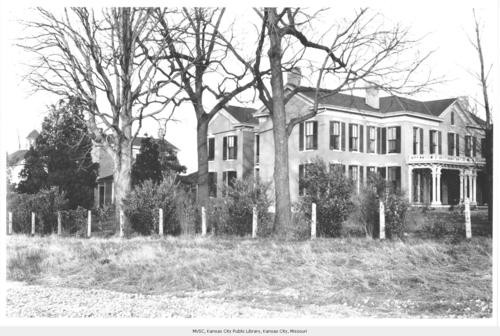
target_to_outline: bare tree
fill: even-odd
[[[197,198],[201,205],[205,204],[209,198],[208,183],[208,163],[207,140],[208,124],[215,114],[245,91],[253,87],[254,79],[250,70],[250,63],[237,48],[231,26],[223,30],[225,8],[181,8],[174,13],[161,9],[157,9],[154,16],[159,20],[158,31],[158,42],[167,44],[157,68],[166,78],[170,79],[170,83],[183,91],[186,95],[177,102],[188,102],[193,107],[197,120],[198,191]]]
[[[480,105],[484,108],[486,119],[486,124],[482,125],[485,133],[485,148],[482,148],[486,161],[486,172],[488,181],[487,185],[488,203],[489,201],[488,212],[488,217],[490,224],[492,223],[493,181],[493,125],[491,117],[491,105],[488,97],[489,83],[489,75],[492,69],[492,65],[490,65],[487,71],[481,41],[481,33],[480,28],[481,24],[477,17],[474,8],[473,10],[474,24],[475,40],[470,40],[471,43],[476,50],[479,62],[479,73],[475,75],[476,80],[478,81],[481,87],[483,100]]]
[[[140,130],[144,119],[149,118],[157,118],[167,104],[172,103],[175,92],[161,93],[166,81],[160,81],[154,61],[163,49],[163,45],[153,45],[149,48],[144,48],[144,43],[152,33],[156,25],[151,15],[152,9],[132,8],[105,8],[101,10],[95,10],[84,8],[65,8],[57,14],[42,8],[36,8],[37,18],[24,23],[27,28],[27,36],[22,40],[21,47],[35,56],[27,78],[36,90],[48,91],[60,96],[76,98],[85,111],[85,120],[94,141],[102,145],[114,160],[114,193],[116,201],[117,217],[123,207],[123,199],[131,187],[132,143]]]
[[[256,11],[261,19],[260,37],[256,50],[256,60],[253,66],[259,97],[269,112],[273,123],[275,156],[274,174],[276,207],[274,232],[279,235],[286,235],[286,225],[291,222],[291,209],[288,166],[288,138],[296,125],[316,115],[322,98],[347,90],[375,87],[388,92],[409,94],[418,92],[434,81],[429,76],[420,82],[413,81],[413,76],[430,54],[418,55],[414,49],[418,41],[410,38],[407,30],[399,26],[386,27],[380,15],[370,13],[366,8],[356,12],[352,19],[333,24],[324,35],[308,31],[317,15],[324,10],[311,14],[299,8],[266,8]],[[306,59],[316,69],[317,79],[315,87],[303,87],[299,86],[285,90],[282,73],[291,69]],[[296,94],[305,91],[315,91],[314,107],[306,113],[288,118],[285,109],[287,102]],[[262,69],[263,50],[266,46],[268,50],[267,55],[270,68],[270,91],[266,85]],[[329,75],[334,80],[335,86],[329,90],[322,90],[321,86]],[[292,56],[287,56],[295,43],[303,49],[292,52]],[[318,52],[323,54],[323,63],[315,64],[314,59],[318,59]],[[308,51],[316,52],[312,57],[308,58]]]

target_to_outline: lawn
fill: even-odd
[[[492,317],[492,240],[486,237],[474,237],[471,241],[429,240],[410,238],[406,241],[381,241],[362,238],[319,239],[312,241],[292,242],[263,239],[199,237],[108,239],[95,238],[87,239],[48,237],[29,237],[16,235],[8,237],[8,266],[7,275],[9,282],[22,281],[34,288],[56,288],[90,290],[108,290],[117,295],[143,295],[145,300],[166,296],[171,300],[191,300],[199,306],[201,299],[207,306],[207,311],[215,309],[217,304],[231,305],[230,310],[216,315],[222,317],[254,317],[257,310],[267,316],[289,316],[290,312],[315,317],[432,317]],[[179,313],[179,317],[203,317],[203,311],[197,310],[194,314]],[[17,299],[10,297],[8,306],[16,305]]]

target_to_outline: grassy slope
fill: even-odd
[[[161,239],[149,238],[136,238],[128,240],[109,239],[29,238],[22,236],[8,237],[8,279],[26,281],[40,284],[84,288],[100,288],[126,292],[137,292],[150,294],[167,293],[179,296],[199,295],[230,300],[254,307],[273,310],[284,310],[312,305],[342,304],[375,316],[448,316],[453,315],[483,317],[491,315],[492,287],[492,247],[490,238],[476,238],[456,244],[426,240],[410,240],[406,243],[360,239],[321,239],[303,242],[284,242],[264,240],[182,237]]]

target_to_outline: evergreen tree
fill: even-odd
[[[146,137],[141,142],[140,152],[137,156],[132,168],[132,185],[136,186],[149,179],[153,181],[153,183],[160,183],[163,179],[162,170],[162,166],[160,161],[159,148],[158,144],[150,137]]]
[[[97,175],[98,164],[92,162],[91,152],[92,144],[83,115],[82,109],[77,100],[72,99],[68,101],[62,99],[56,106],[52,106],[49,115],[44,119],[41,132],[36,141],[37,150],[43,155],[47,168],[47,185],[58,187],[60,191],[64,191],[68,199],[68,204],[70,208],[82,207],[90,209],[93,205],[93,198]]]
[[[45,163],[41,154],[37,149],[32,146],[25,155],[25,162],[24,167],[21,171],[19,175],[22,179],[18,184],[17,188],[17,192],[22,193],[34,194],[38,192],[42,189],[48,187],[48,182],[47,178],[48,176]]]

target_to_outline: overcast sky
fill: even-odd
[[[483,41],[487,62],[492,63],[498,59],[498,13],[498,2],[494,0],[468,1],[422,0],[418,1],[371,1],[372,8],[379,11],[390,20],[409,26],[414,37],[426,35],[421,47],[426,50],[436,50],[428,64],[436,75],[446,75],[448,82],[434,87],[432,91],[419,95],[413,98],[425,100],[463,96],[469,96],[480,99],[480,90],[470,72],[476,72],[478,67],[477,55],[468,41],[467,35],[473,36],[472,6],[476,7],[478,15],[483,22]],[[30,95],[28,86],[22,79],[25,73],[24,62],[29,62],[29,58],[18,48],[12,46],[14,40],[24,35],[18,19],[26,19],[27,12],[22,1],[15,4],[2,2],[1,15],[1,83],[2,141],[3,151],[14,152],[18,147],[18,134],[22,139],[33,129],[40,129],[42,120],[47,111],[46,106],[55,102],[57,98],[47,94]],[[196,131],[194,113],[187,107],[178,112],[175,117],[180,121],[168,124],[166,138],[180,149],[179,160],[188,167],[188,173],[196,170]],[[318,6],[331,6],[343,13],[347,13],[356,8],[347,6],[363,5],[363,2],[350,1],[336,2],[330,1],[326,3],[314,3]],[[235,13],[245,20],[255,14],[248,8],[232,7],[230,14]],[[495,68],[492,84],[492,91],[496,92],[495,88],[498,81],[498,69]],[[142,133],[147,132],[156,134],[156,129],[147,126]],[[205,6],[216,3],[204,1]],[[495,108],[495,95],[491,94]],[[96,3],[102,5],[103,1],[87,3]],[[270,5],[271,1],[265,1],[265,5]],[[253,106],[258,107],[258,101]]]

